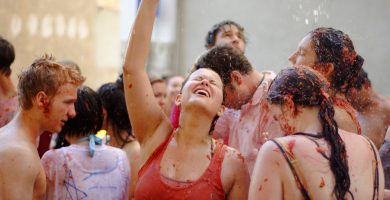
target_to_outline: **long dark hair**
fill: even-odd
[[[341,92],[342,94],[346,94],[353,84],[356,88],[361,88],[361,85],[356,85],[360,83],[357,79],[361,71],[364,60],[355,50],[352,41],[348,35],[339,30],[331,28],[320,27],[315,29],[309,33],[311,37],[313,46],[317,56],[318,62],[317,60],[319,66],[329,64],[333,64],[334,68],[334,71],[331,83],[331,85],[337,92]]]
[[[288,96],[291,97],[294,104],[307,107],[318,107],[320,108],[318,116],[323,128],[322,134],[324,138],[331,147],[330,166],[335,178],[334,192],[337,199],[344,199],[345,194],[349,191],[350,183],[349,170],[345,145],[338,132],[338,126],[334,119],[334,114],[335,112],[332,103],[327,94],[326,82],[321,79],[314,71],[304,67],[295,67],[282,70],[275,78],[269,89],[268,95],[268,99],[271,104],[283,104],[284,98]]]
[[[123,89],[122,91],[121,86],[116,83],[106,83],[101,86],[97,91],[102,101],[103,105],[106,110],[107,114],[106,119],[108,123],[112,125],[113,131],[113,135],[118,143],[118,145],[123,147],[126,144],[133,141],[134,137],[126,106],[126,104]],[[128,135],[126,137],[122,137],[119,133],[123,131],[126,131]]]

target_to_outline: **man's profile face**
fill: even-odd
[[[64,85],[60,86],[57,92],[51,99],[45,114],[44,114],[47,121],[45,125],[47,130],[53,132],[60,132],[62,128],[67,120],[76,116],[75,108],[74,104],[77,99],[77,85],[69,83],[65,83]]]

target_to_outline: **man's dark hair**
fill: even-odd
[[[214,25],[208,33],[207,33],[205,41],[205,48],[207,49],[214,46],[216,41],[216,35],[222,30],[220,29],[226,25],[231,25],[236,26],[239,31],[243,33],[244,33],[244,29],[242,26],[235,22],[230,20],[225,20]],[[245,37],[243,38],[244,44],[247,41]]]
[[[201,56],[194,65],[194,70],[197,70],[201,68],[207,68],[211,69],[216,72],[220,76],[222,80],[224,85],[229,85],[231,82],[230,74],[234,71],[237,71],[244,75],[248,74],[249,72],[253,71],[251,64],[242,52],[232,47],[228,46],[217,46],[212,48],[202,55]]]
[[[13,45],[8,41],[1,36],[0,37],[0,73],[6,76],[10,76],[11,72],[11,68],[10,67],[11,65],[14,61],[15,57],[15,53]]]

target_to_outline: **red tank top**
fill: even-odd
[[[333,100],[333,105],[339,107],[343,109],[348,113],[352,120],[355,124],[357,128],[358,133],[359,135],[362,134],[362,130],[359,122],[357,118],[358,113],[357,112],[348,102],[343,99],[336,97],[334,97]]]
[[[225,152],[227,147],[221,143],[217,143],[214,155],[210,162],[210,164],[203,174],[198,180],[191,182],[183,182],[164,177],[160,172],[160,163],[166,149],[173,135],[171,135],[154,151],[140,170],[138,174],[138,180],[135,192],[135,198],[138,200],[151,199],[168,200],[190,199],[203,200],[216,199],[214,200],[224,199],[225,195],[223,189],[220,175]]]

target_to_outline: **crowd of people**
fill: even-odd
[[[390,121],[390,99],[374,90],[363,66],[364,58],[357,53],[349,36],[343,32],[332,28],[320,27],[311,31],[299,42],[297,50],[287,59],[292,63],[277,73],[270,71],[257,71],[245,55],[246,39],[244,28],[236,22],[228,20],[215,24],[206,35],[205,51],[196,61],[186,76],[175,74],[165,77],[148,74],[145,67],[148,58],[150,43],[158,0],[142,0],[130,35],[122,73],[114,82],[105,83],[95,91],[82,83],[86,80],[76,63],[69,61],[57,61],[51,56],[45,55],[37,59],[20,73],[17,88],[11,81],[11,65],[15,58],[14,48],[5,38],[0,38],[0,199],[283,199],[390,199],[390,164],[389,142],[385,139]],[[53,135],[51,142],[39,156],[36,145],[41,146],[43,133]]]

